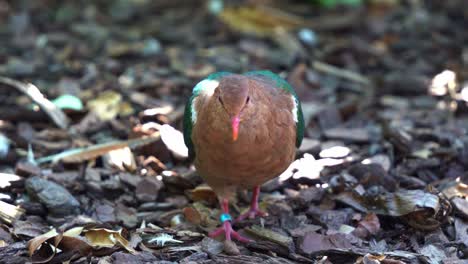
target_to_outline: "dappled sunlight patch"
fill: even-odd
[[[429,92],[431,95],[438,96],[443,96],[447,94],[450,90],[454,90],[456,86],[456,76],[455,72],[448,70],[444,70],[444,71],[436,75],[432,80],[431,84],[429,88]]]
[[[320,157],[323,158],[342,158],[348,156],[351,152],[352,151],[348,148],[344,146],[335,146],[325,149],[323,149],[319,154]]]
[[[136,169],[136,162],[133,154],[129,147],[125,147],[123,148],[109,151],[106,155],[104,155],[105,159],[111,167],[113,167],[117,168],[122,171],[135,171]]]
[[[288,169],[279,176],[279,181],[283,182],[287,180],[292,177],[294,179],[298,179],[304,177],[310,179],[318,179],[320,176],[320,172],[326,167],[339,165],[343,163],[348,160],[343,159],[325,158],[316,160],[312,154],[305,153],[303,157],[294,161],[288,168]]]
[[[166,124],[162,126],[161,125],[160,131],[162,140],[169,150],[173,153],[175,157],[182,159],[184,159],[188,157],[188,149],[185,144],[184,141],[182,132],[179,131],[172,127],[172,126]]]
[[[461,91],[461,98],[466,102],[468,102],[468,85],[466,85]]]
[[[0,189],[2,189],[11,186],[11,184],[12,182],[21,180],[21,177],[17,175],[13,174],[4,173],[0,173]]]

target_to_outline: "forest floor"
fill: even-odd
[[[53,263],[266,263],[468,263],[468,85],[468,12],[464,1],[373,0],[358,6],[330,8],[319,7],[311,1],[250,0],[233,5],[220,1],[135,1],[9,1],[0,1],[0,263],[48,262]],[[303,144],[297,154],[297,159],[284,174],[262,186],[261,208],[269,212],[269,216],[234,224],[235,228],[256,242],[229,244],[206,235],[218,225],[219,211],[215,194],[206,186],[186,157],[181,134],[184,105],[195,84],[214,71],[242,72],[266,69],[280,74],[295,88],[301,101],[307,125]],[[247,208],[250,193],[241,191],[231,206],[235,216]]]

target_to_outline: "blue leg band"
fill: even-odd
[[[226,213],[222,213],[220,216],[220,220],[222,224],[223,223],[226,221],[232,221],[232,219],[230,215],[231,214]]]

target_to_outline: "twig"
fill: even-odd
[[[35,161],[39,164],[47,162],[55,162],[62,161],[66,163],[77,163],[88,160],[94,159],[116,149],[121,149],[127,147],[131,149],[137,148],[146,145],[150,144],[160,139],[160,133],[155,134],[150,136],[122,141],[115,141],[94,145],[87,147],[71,149],[64,151],[60,153],[45,157],[40,158]]]
[[[2,77],[0,75],[0,84],[16,88],[16,89],[25,94],[39,106],[52,120],[57,126],[63,129],[67,128],[70,122],[68,118],[64,113],[42,94],[38,88],[34,85],[30,83],[25,83],[11,79],[12,78]]]
[[[367,78],[357,73],[347,70],[343,69],[318,61],[314,61],[312,65],[315,70],[322,72],[340,77],[346,79],[364,84],[365,85],[370,85],[371,81]]]

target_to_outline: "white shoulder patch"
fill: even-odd
[[[194,87],[194,91],[199,91],[199,95],[192,100],[191,107],[192,112],[191,119],[192,123],[195,124],[197,120],[197,113],[198,109],[196,107],[196,103],[198,99],[198,96],[205,96],[209,97],[212,96],[215,90],[219,85],[219,81],[215,80],[212,80],[206,79],[201,81]]]
[[[298,122],[298,103],[296,99],[292,94],[291,96],[293,103],[293,107],[292,111],[293,119],[297,124]]]

